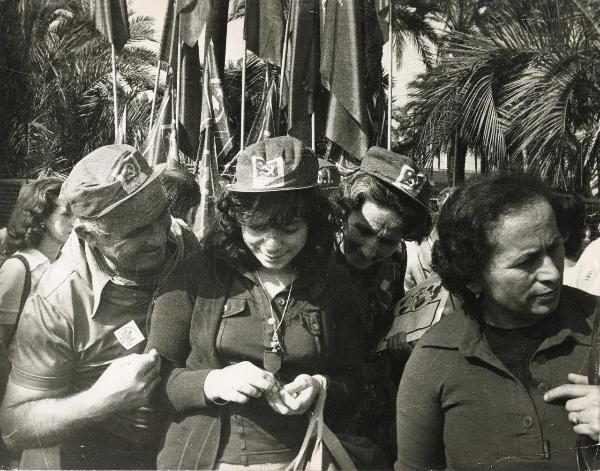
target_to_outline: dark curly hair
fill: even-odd
[[[62,184],[65,179],[58,177],[45,177],[26,184],[22,186],[7,226],[8,236],[8,252],[12,253],[18,250],[38,247],[46,230],[45,221],[56,208]]]
[[[477,315],[477,300],[475,295],[467,286],[475,281],[480,280],[493,254],[495,245],[492,236],[503,216],[527,207],[541,200],[546,201],[552,206],[556,214],[555,203],[550,192],[537,178],[522,174],[511,173],[473,179],[452,194],[443,206],[437,224],[439,240],[434,243],[432,258],[434,270],[440,275],[443,286],[463,299],[466,312],[473,315]]]
[[[198,183],[193,175],[183,167],[167,168],[160,176],[160,180],[168,200],[170,213],[174,217],[185,220],[190,209],[196,206],[200,203],[200,188]]]
[[[404,236],[403,239],[419,242],[427,236],[431,230],[432,224],[432,218],[430,212],[407,195],[369,174],[360,171],[342,180],[339,190],[332,198],[335,210],[336,224],[338,231],[342,229],[350,213],[355,210],[360,209],[367,200],[394,211],[402,218],[409,230]]]
[[[259,268],[260,264],[243,240],[241,226],[264,227],[279,227],[292,223],[296,217],[304,218],[308,226],[307,242],[304,247],[292,262],[300,270],[309,270],[316,263],[324,263],[333,248],[333,231],[329,222],[330,216],[330,207],[317,188],[278,192],[248,193],[226,192],[216,204],[219,211],[216,226],[201,242],[203,250],[214,255],[232,267],[241,266],[251,270]]]

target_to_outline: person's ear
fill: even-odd
[[[88,231],[86,227],[80,223],[76,223],[74,227],[75,232],[79,238],[85,242],[91,247],[97,247],[97,239],[92,233]]]

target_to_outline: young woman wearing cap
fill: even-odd
[[[328,387],[328,399],[325,409],[331,426],[338,411],[351,407],[358,388],[353,372],[362,355],[360,304],[343,272],[330,257],[334,238],[329,229],[327,208],[317,191],[317,158],[299,141],[290,137],[278,137],[247,147],[237,158],[236,179],[218,205],[220,212],[215,230],[203,241],[203,251],[173,276],[172,281],[155,303],[148,348],[156,348],[163,359],[163,380],[160,396],[173,416],[158,462],[159,468],[230,469],[285,469],[299,451],[309,419],[307,412],[323,387]]]
[[[394,305],[404,296],[403,282],[406,268],[406,248],[403,240],[420,240],[429,233],[431,226],[431,216],[426,204],[424,188],[427,180],[410,158],[377,147],[370,147],[361,164],[359,171],[342,181],[338,194],[335,199],[339,229],[336,247],[338,258],[346,267],[368,309],[364,312],[366,356],[364,375],[365,395],[358,412],[354,414],[348,427],[355,432],[366,434],[384,449],[391,460],[395,457],[395,439],[393,420],[389,418],[394,412],[395,392],[406,356],[410,350],[407,346],[395,344],[396,352],[377,353],[377,346],[392,324]],[[399,346],[408,352],[398,351]]]

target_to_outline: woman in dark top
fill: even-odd
[[[599,409],[593,398],[599,396],[598,387],[585,385],[586,377],[573,373],[583,373],[589,352],[596,298],[562,285],[564,248],[550,197],[545,188],[532,178],[513,174],[497,176],[469,182],[450,197],[442,209],[437,225],[440,240],[434,244],[433,261],[445,287],[453,294],[462,298],[464,311],[449,313],[421,338],[408,362],[399,389],[397,403],[398,454],[395,470],[466,469],[577,469],[576,452],[577,433],[589,434],[597,441]],[[579,411],[577,417],[568,416],[564,409],[566,399],[567,411]],[[568,419],[580,421],[574,430]],[[578,426],[595,423],[585,430]],[[578,384],[563,385],[567,379]]]
[[[328,224],[328,213],[317,191],[317,160],[313,153],[293,137],[282,137],[265,140],[245,149],[238,157],[235,181],[219,204],[220,213],[216,229],[203,241],[204,250],[173,276],[170,284],[156,301],[147,348],[157,348],[163,359],[163,399],[173,416],[158,462],[160,468],[233,469],[238,465],[259,469],[285,469],[298,452],[307,428],[310,409],[322,388],[328,389],[326,409],[331,426],[339,409],[352,407],[357,390],[354,372],[361,359],[361,306],[342,270],[338,269],[330,256],[333,240]]]
[[[340,227],[336,248],[338,260],[344,265],[368,309],[363,313],[365,326],[363,335],[366,345],[365,358],[366,362],[363,374],[364,392],[360,407],[349,420],[348,429],[354,433],[367,435],[384,450],[392,463],[395,457],[394,409],[396,390],[401,372],[411,347],[401,341],[392,341],[385,352],[377,352],[378,345],[391,326],[395,305],[404,295],[404,280],[407,260],[405,240],[420,240],[429,234],[431,226],[431,217],[427,204],[426,190],[427,178],[409,158],[378,147],[371,147],[367,152],[358,171],[342,181],[335,203],[338,210],[338,223]]]

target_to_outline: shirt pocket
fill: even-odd
[[[227,318],[243,315],[247,305],[246,298],[229,298],[224,305],[222,317]],[[246,315],[250,315],[247,311]]]

